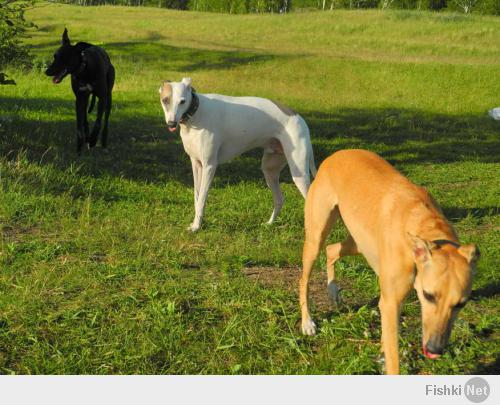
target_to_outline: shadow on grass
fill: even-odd
[[[493,282],[483,287],[476,289],[472,291],[472,299],[475,300],[479,300],[483,298],[490,298],[497,297],[500,293],[500,283],[496,282]]]
[[[477,208],[479,207],[469,208],[451,207],[443,208],[443,211],[446,217],[451,220],[457,220],[465,218],[471,216],[477,218],[481,218],[498,215],[500,212],[500,206],[494,207],[487,207]]]
[[[470,374],[483,375],[496,375],[500,374],[500,357],[497,355],[495,360],[486,364],[481,364]]]
[[[95,44],[103,47],[109,54],[115,68],[119,69],[123,66],[148,66],[155,65],[164,70],[173,70],[181,72],[195,72],[199,70],[225,70],[234,68],[240,65],[256,64],[278,59],[289,59],[301,57],[294,55],[283,55],[265,54],[242,50],[212,50],[184,47],[179,47],[148,41],[136,41],[134,42],[116,42],[104,44]],[[32,45],[32,49],[36,51],[42,60],[51,60],[53,52],[59,47],[59,39],[55,41]],[[158,41],[160,34],[150,33],[151,41]],[[158,82],[166,78],[159,77]]]
[[[160,106],[152,102],[151,107],[146,114],[135,110],[144,101],[116,99],[110,122],[110,154],[105,154],[98,147],[79,158],[75,152],[75,124],[73,99],[57,99],[0,97],[0,117],[8,117],[8,121],[3,121],[0,130],[0,155],[14,159],[20,151],[25,151],[27,159],[45,164],[50,163],[62,169],[75,165],[82,165],[80,173],[92,176],[116,176],[138,181],[161,183],[176,181],[192,186],[191,166],[177,134],[171,135],[166,130]],[[498,161],[500,127],[486,116],[453,116],[402,109],[341,109],[333,113],[306,112],[302,114],[310,126],[317,167],[325,157],[338,150],[348,148],[364,148],[376,151],[395,164],[456,162],[469,160],[483,162]],[[255,150],[218,168],[214,186],[218,187],[241,182],[255,182],[264,184],[260,166],[261,151]],[[457,207],[447,209],[446,216],[461,218],[468,215],[480,216],[489,215],[494,208],[465,209]],[[281,181],[291,182],[289,172],[285,168]],[[30,117],[50,117],[45,119],[26,119]],[[52,122],[50,110],[56,118]]]
[[[315,149],[318,162],[336,150],[346,148],[365,148],[374,150],[393,163],[439,163],[469,160],[484,162],[495,162],[499,160],[500,141],[498,137],[500,125],[488,117],[486,112],[482,115],[464,115],[460,116],[430,113],[417,110],[389,108],[379,109],[343,109],[327,114],[320,112],[306,112],[304,116],[310,127],[313,139],[322,144],[331,142],[331,148]]]

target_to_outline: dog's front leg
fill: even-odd
[[[407,280],[403,280],[399,277],[395,278],[390,276],[391,272],[386,268],[381,267],[380,272],[385,272],[385,276],[381,275],[380,281],[381,293],[379,304],[379,308],[381,313],[382,335],[382,347],[385,359],[386,374],[399,374],[399,360],[398,347],[399,325],[399,319],[401,304],[411,288],[410,277],[407,277]]]
[[[195,159],[196,158],[191,157],[192,169],[193,173],[194,193],[194,205],[196,210],[196,206],[198,198],[202,175],[202,166],[199,160]]]
[[[212,162],[202,166],[201,173],[201,179],[200,186],[196,200],[195,209],[195,217],[193,222],[188,229],[194,232],[200,228],[204,210],[209,189],[216,171],[217,162]]]
[[[82,94],[77,94],[75,104],[77,120],[77,153],[80,155],[83,146],[86,140],[85,128],[85,124],[87,120],[87,113],[88,95]]]

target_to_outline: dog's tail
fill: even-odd
[[[88,114],[90,114],[92,111],[94,107],[96,98],[95,94],[93,94],[92,97],[90,105],[88,110]]]

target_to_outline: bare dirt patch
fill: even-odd
[[[267,287],[278,288],[286,290],[291,292],[298,298],[299,280],[301,275],[301,271],[299,267],[286,267],[282,268],[272,267],[250,267],[244,269],[243,273],[248,277]],[[327,311],[331,309],[332,305],[326,287],[327,285],[326,272],[314,271],[312,274],[309,285],[310,292],[309,295],[317,310],[322,311]]]
[[[39,234],[39,229],[35,227],[24,227],[18,226],[4,225],[0,224],[0,237],[4,239],[5,242],[17,242],[21,240],[25,235],[35,235]]]

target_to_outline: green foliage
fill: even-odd
[[[376,8],[379,4],[379,0],[293,0],[293,9],[325,9],[325,10],[346,8],[347,9],[372,8]]]
[[[249,13],[281,13],[296,10],[318,9],[322,10],[345,9],[361,9],[380,8],[430,10],[435,11],[449,9],[453,11],[468,12],[476,12],[484,14],[500,14],[500,0],[54,0],[60,2],[85,6],[106,5],[149,6],[185,10],[218,12],[234,14]],[[463,9],[470,3],[470,8]]]
[[[500,0],[482,0],[478,6],[477,9],[481,14],[485,14],[500,15]]]
[[[1,72],[8,65],[26,66],[31,61],[27,47],[21,42],[26,36],[27,29],[34,26],[25,19],[25,11],[34,4],[34,0],[0,0],[0,84],[13,84],[12,80],[7,79],[6,74]]]
[[[500,0],[448,0],[448,9],[450,10],[457,11],[468,14],[472,13],[485,14],[500,15]]]

